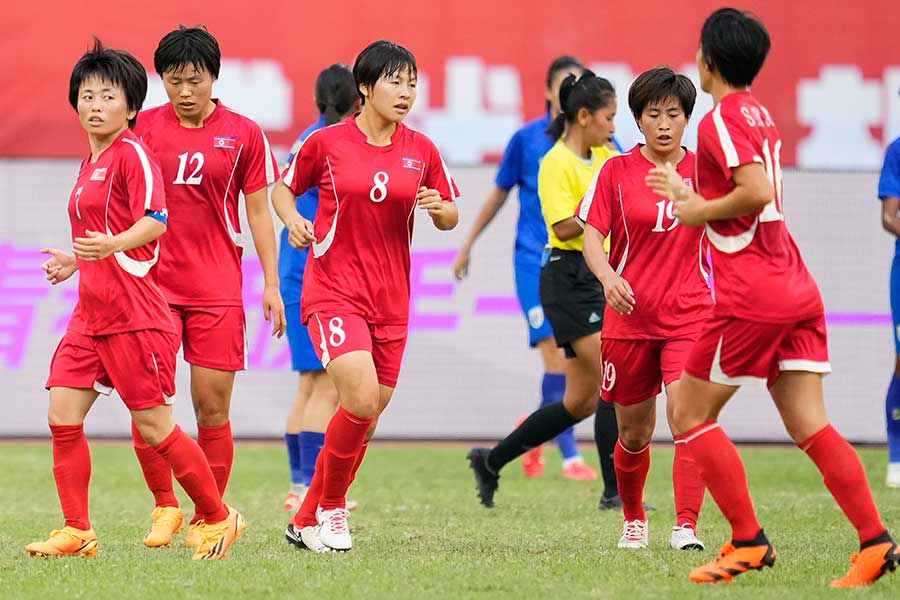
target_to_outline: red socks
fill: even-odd
[[[320,505],[323,510],[346,507],[346,491],[352,482],[362,462],[368,445],[365,441],[365,436],[374,419],[361,419],[340,407],[329,423],[325,437],[325,442],[316,464],[315,473],[301,507],[292,519],[292,523],[298,528],[317,525],[316,510]]]
[[[175,494],[172,482],[172,470],[158,452],[144,440],[132,421],[132,434],[135,452],[142,470],[147,485],[154,497],[155,507],[178,507],[179,503]]]
[[[204,453],[215,478],[220,494],[223,498],[233,465],[234,453],[234,445],[231,428],[230,421],[220,426],[206,427],[198,424],[198,437],[197,442]]]
[[[324,457],[323,466],[324,466],[322,495],[318,503],[324,511],[338,508],[344,508],[346,503],[346,493],[348,489],[364,443],[366,434],[374,419],[362,419],[340,407],[330,422],[326,432],[325,442],[321,453]]]
[[[885,528],[879,517],[863,467],[856,452],[848,442],[830,424],[798,445],[811,458],[823,476],[826,486],[852,524],[857,529],[861,545],[885,533]]]
[[[91,526],[89,517],[88,500],[89,485],[91,473],[91,457],[86,437],[83,430],[83,425],[50,425],[53,445],[53,470],[61,506],[65,519],[65,525],[82,530],[89,530]]]
[[[681,526],[688,525],[696,530],[698,517],[703,503],[706,487],[703,481],[699,468],[687,448],[683,436],[675,436],[675,453],[673,467],[673,483],[677,525]]]
[[[203,452],[195,441],[176,425],[172,433],[155,449],[169,465],[175,477],[194,502],[199,513],[210,523],[220,522],[228,517],[228,510],[223,503],[214,478]]]
[[[683,439],[701,474],[713,498],[733,528],[732,538],[736,541],[745,541],[755,539],[761,528],[756,517],[750,496],[744,466],[736,448],[717,422],[713,421],[702,424],[684,434]]]
[[[624,519],[628,521],[648,519],[643,504],[643,492],[650,466],[650,455],[649,444],[638,450],[628,450],[619,438],[614,449],[613,458],[619,494],[623,504]]]

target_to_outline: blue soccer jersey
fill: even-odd
[[[281,294],[286,307],[287,333],[292,359],[293,370],[301,372],[322,370],[323,368],[314,350],[307,329],[301,322],[300,303],[304,272],[309,252],[308,248],[296,249],[291,246],[288,240],[288,229],[282,230],[278,262]],[[312,188],[296,199],[296,209],[305,219],[314,220],[319,203],[318,188]],[[304,140],[315,131],[326,126],[323,116],[318,121],[307,128],[299,137],[291,149],[287,162],[290,162]]]

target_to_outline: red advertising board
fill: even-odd
[[[288,146],[299,131],[315,117],[311,86],[318,71],[335,61],[351,63],[359,50],[375,39],[388,38],[412,48],[428,84],[413,113],[413,122],[449,147],[450,161],[467,164],[497,155],[513,128],[542,112],[545,68],[556,55],[572,53],[588,64],[610,69],[620,93],[619,113],[626,113],[627,78],[662,62],[682,70],[694,60],[703,18],[722,3],[714,1],[570,2],[560,4],[515,0],[432,2],[419,3],[270,1],[259,4],[230,0],[84,2],[39,0],[5,4],[1,32],[3,89],[0,93],[0,157],[69,157],[82,155],[86,147],[82,132],[67,100],[68,73],[95,34],[107,45],[129,49],[152,71],[152,53],[160,37],[178,25],[204,24],[218,38],[226,63],[218,87],[222,100],[262,122],[274,146]],[[887,138],[900,134],[900,46],[897,42],[900,3],[895,0],[864,0],[851,4],[825,0],[757,1],[744,5],[762,18],[773,38],[772,54],[753,89],[775,117],[785,141],[785,165],[848,167],[874,167]],[[152,101],[162,101],[158,87]]]

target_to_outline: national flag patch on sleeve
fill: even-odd
[[[416,159],[408,158],[404,157],[402,160],[402,164],[403,168],[411,169],[417,171],[422,171],[424,165],[423,161]]]
[[[213,147],[219,149],[235,149],[236,137],[216,136],[215,135],[214,140]]]

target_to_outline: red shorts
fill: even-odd
[[[329,362],[342,355],[355,351],[365,351],[372,355],[379,383],[389,387],[396,387],[408,334],[408,324],[371,324],[358,315],[351,314],[338,316],[327,313],[312,313],[306,324],[315,350],[323,366],[327,369]]]
[[[165,404],[172,404],[175,393],[175,369],[174,334],[154,329],[148,329],[101,336],[86,336],[71,330],[66,331],[52,358],[46,388],[63,387],[82,389],[93,389],[108,396],[115,388],[129,410],[142,410]]]
[[[184,360],[191,364],[203,367],[227,371],[239,371],[247,368],[247,351],[245,319],[243,307],[237,306],[185,306],[169,305],[176,328],[177,339],[176,352],[179,345],[183,347]]]
[[[782,371],[802,371],[825,374],[831,371],[828,354],[826,324],[824,314],[795,324],[757,323],[729,317],[713,317],[697,341],[685,367],[685,371],[692,376],[720,384],[736,386],[757,381],[765,381],[770,388]]]
[[[662,383],[669,384],[680,379],[687,359],[695,342],[695,338],[681,338],[672,340],[604,339],[602,344],[603,366],[603,381],[601,394],[603,401],[626,405],[636,404],[657,396],[661,391]]]

